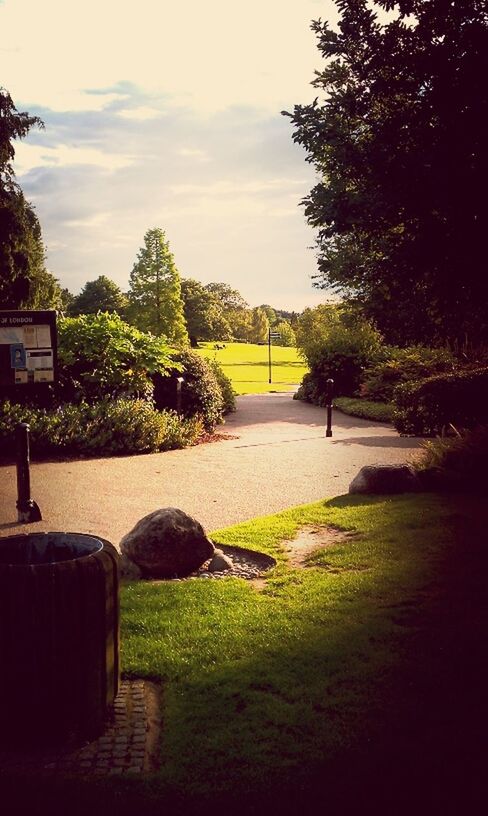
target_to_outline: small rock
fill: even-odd
[[[219,572],[223,571],[227,571],[233,568],[233,563],[231,559],[227,556],[219,549],[215,549],[214,555],[208,565],[208,571],[211,573]]]

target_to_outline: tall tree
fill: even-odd
[[[163,230],[159,228],[148,229],[144,237],[144,246],[140,249],[137,260],[130,274],[128,316],[129,320],[142,330],[151,332],[157,336],[164,336],[171,342],[179,345],[188,343],[188,336],[185,324],[180,277]]]
[[[331,286],[357,300],[392,342],[461,340],[467,335],[476,342],[488,340],[488,277],[485,271],[485,239],[488,229],[488,167],[485,123],[488,118],[488,9],[484,0],[336,0],[340,15],[338,30],[332,30],[327,22],[315,21],[312,26],[318,37],[318,47],[326,62],[313,83],[323,96],[310,105],[296,106],[291,117],[295,127],[294,140],[304,146],[321,179],[304,201],[307,220],[318,229],[318,286]],[[377,16],[378,9],[391,12],[385,23]]]
[[[18,112],[8,92],[0,87],[0,303],[6,308],[57,308],[60,304],[60,289],[56,279],[45,269],[45,254],[39,222],[33,208],[26,200],[15,178],[12,162],[15,156],[14,140],[24,138],[33,126],[43,127],[42,120],[25,112]]]
[[[87,282],[78,296],[75,297],[69,307],[69,313],[73,315],[86,314],[95,314],[99,311],[106,312],[116,312],[122,315],[128,304],[128,298],[124,294],[116,283],[104,275],[100,275],[96,280]]]
[[[248,340],[252,329],[252,314],[248,304],[237,290],[233,289],[230,285],[220,282],[212,282],[204,286],[218,301],[221,305],[224,316],[230,327],[231,333],[234,338],[240,340]]]
[[[224,316],[222,306],[217,297],[201,283],[193,279],[181,279],[181,289],[184,306],[184,312],[188,334],[192,346],[196,346],[199,340],[225,340],[231,337],[230,327]]]
[[[269,321],[265,311],[261,307],[257,307],[252,310],[251,317],[251,330],[249,334],[249,340],[253,343],[265,342],[268,338]]]

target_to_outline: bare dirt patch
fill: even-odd
[[[294,567],[306,567],[309,556],[317,550],[336,545],[341,543],[346,542],[357,534],[353,532],[342,531],[335,528],[325,526],[305,526],[300,529],[294,539],[285,541],[283,543],[290,565]]]

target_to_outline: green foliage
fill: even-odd
[[[484,123],[488,101],[488,84],[480,79],[488,74],[488,20],[485,0],[447,2],[443,0],[391,0],[340,2],[337,29],[320,20],[312,24],[324,64],[313,81],[318,96],[312,104],[295,106],[292,121],[295,127],[294,140],[303,146],[320,179],[304,202],[308,222],[318,230],[318,285],[348,292],[374,320],[390,343],[441,342],[469,337],[480,342],[488,338],[488,278],[484,273],[488,224],[488,173],[484,145]],[[385,9],[392,13],[385,18],[381,13]]]
[[[128,304],[128,300],[116,283],[104,275],[100,275],[96,280],[87,282],[78,296],[73,298],[69,308],[70,315],[89,314],[95,314],[99,311],[104,312],[116,312],[122,315]]]
[[[374,421],[387,422],[391,422],[393,413],[393,405],[387,403],[344,397],[334,398],[334,407],[346,414],[357,417]]]
[[[144,245],[139,252],[137,260],[130,274],[129,296],[129,306],[127,312],[128,319],[143,331],[149,331],[157,336],[164,336],[172,343],[179,345],[188,343],[188,336],[185,324],[180,277],[163,231],[157,227],[147,231],[144,237]]]
[[[248,336],[248,340],[253,343],[267,342],[268,336],[269,322],[265,311],[259,307],[252,309],[251,316],[251,327]]]
[[[371,324],[355,312],[336,305],[323,305],[312,309],[306,309],[299,319],[296,333],[298,349],[309,364],[311,371],[304,378],[299,398],[319,404],[324,404],[327,379],[334,378],[334,393],[341,396],[354,396],[358,391],[364,370],[377,358],[380,352],[382,337]]]
[[[224,400],[218,380],[209,362],[190,349],[184,349],[175,354],[175,360],[179,363],[183,380],[181,388],[181,409],[183,416],[192,417],[196,416],[200,418],[206,431],[210,432],[223,420],[224,406]],[[156,407],[173,409],[177,407],[177,377],[175,373],[170,377],[161,378],[158,374],[154,379],[155,384],[154,395]]]
[[[18,422],[29,422],[31,445],[35,455],[57,455],[76,454],[91,455],[132,454],[184,447],[195,442],[203,431],[202,423],[196,418],[184,419],[171,412],[155,411],[146,400],[122,399],[108,400],[93,403],[65,404],[54,410],[47,410],[12,404],[6,402],[0,403],[0,439],[3,453],[15,453],[15,428]]]
[[[280,338],[272,339],[272,345],[286,347],[296,347],[296,338],[295,333],[289,322],[285,320],[277,321],[272,330],[280,334]]]
[[[27,308],[31,309],[58,308],[61,302],[61,291],[57,281],[45,268],[45,254],[39,222],[33,208],[25,199],[15,179],[12,163],[15,155],[13,140],[25,138],[32,126],[44,127],[42,121],[38,118],[17,111],[11,98],[7,91],[0,87],[0,302],[5,309]]]
[[[460,431],[464,429],[472,429],[479,425],[488,423],[488,368],[483,368],[433,376],[417,383],[413,382],[398,386],[395,392],[395,410],[393,418],[395,426],[400,433],[422,436],[432,436],[448,432],[450,427]]]
[[[181,279],[181,290],[184,306],[184,312],[188,334],[192,346],[196,346],[199,340],[225,340],[231,337],[230,327],[224,315],[224,311],[217,295],[197,281],[192,279]]]
[[[211,282],[205,286],[205,289],[213,295],[221,306],[226,323],[230,328],[232,338],[236,340],[248,341],[251,335],[252,329],[252,313],[247,302],[242,297],[239,292],[231,287],[227,284],[219,282]],[[226,338],[220,337],[214,339],[224,339]]]
[[[208,358],[206,361],[210,367],[217,381],[221,391],[223,402],[223,410],[224,414],[236,411],[236,400],[235,402],[236,393],[233,388],[231,380],[225,373],[222,367],[216,359]]]
[[[178,368],[171,357],[169,347],[163,339],[140,331],[124,322],[117,314],[100,313],[95,315],[62,318],[58,320],[59,397],[65,402],[88,400],[96,400],[123,395],[151,397],[153,389],[151,375],[157,372],[164,377]]]
[[[453,371],[456,363],[454,356],[447,348],[429,348],[419,345],[405,348],[386,346],[382,352],[382,359],[367,369],[361,387],[361,396],[373,401],[392,402],[395,387],[403,383],[424,379],[439,373]]]
[[[479,427],[460,436],[448,438],[439,438],[422,443],[422,454],[415,464],[418,470],[435,469],[438,482],[453,486],[457,486],[471,491],[486,487],[488,479],[487,463],[488,459],[488,424]]]

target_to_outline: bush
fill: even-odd
[[[224,399],[216,376],[209,362],[190,349],[186,349],[175,353],[175,360],[181,365],[183,381],[181,392],[181,410],[184,416],[189,417],[199,416],[206,431],[211,432],[218,423],[222,422],[224,410]],[[177,374],[173,373],[168,377],[154,376],[154,397],[156,409],[177,409]]]
[[[421,436],[429,436],[442,435],[452,426],[459,431],[488,423],[488,368],[475,369],[448,374],[434,376],[417,383],[407,383],[396,388],[394,396],[395,408],[393,419],[395,426],[400,433]]]
[[[151,399],[153,391],[152,375],[157,371],[162,377],[177,369],[166,340],[141,331],[126,323],[115,313],[99,313],[95,315],[83,315],[71,318],[59,318],[58,323],[58,356],[59,382],[56,388],[60,402],[80,402],[127,396]]]
[[[223,410],[224,414],[236,411],[236,403],[235,401],[236,393],[233,388],[231,380],[224,372],[222,367],[216,359],[206,359],[219,385],[222,394],[223,402]]]
[[[420,471],[434,469],[437,483],[445,486],[472,489],[476,487],[486,486],[488,479],[488,471],[486,465],[488,458],[488,426],[481,426],[475,430],[466,432],[463,437],[447,438],[440,438],[422,443],[422,456],[414,465]]]
[[[385,348],[382,353],[383,359],[375,363],[367,369],[360,389],[361,397],[374,401],[392,403],[394,390],[397,385],[411,381],[418,381],[445,372],[453,371],[455,367],[455,357],[448,349],[433,349],[418,345],[404,349],[391,346]]]
[[[311,309],[306,309],[299,319],[296,335],[298,348],[302,356],[308,363],[311,369],[309,374],[305,375],[302,386],[297,393],[297,397],[323,406],[325,398],[326,382],[331,377],[334,381],[334,394],[342,396],[354,396],[358,394],[363,372],[380,356],[382,337],[372,325],[359,315],[352,311],[339,306],[324,305]]]
[[[4,402],[0,407],[0,438],[2,454],[13,454],[15,447],[15,428],[18,422],[28,422],[30,426],[30,435],[33,452],[37,454],[90,454],[141,453],[182,447],[194,443],[203,432],[203,425],[195,418],[189,420],[183,419],[173,412],[161,412],[154,410],[148,401],[133,399],[120,399],[93,403],[67,404],[51,411]]]

